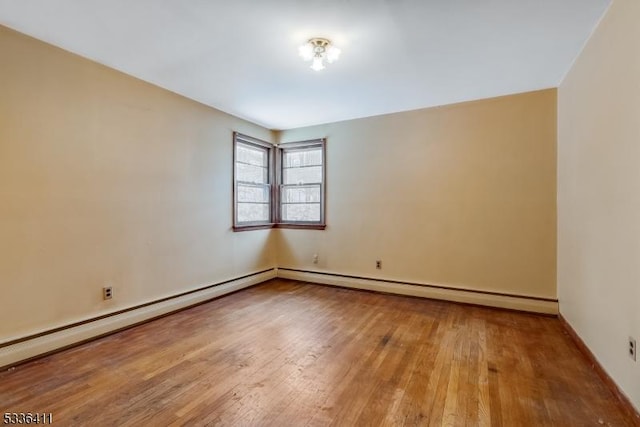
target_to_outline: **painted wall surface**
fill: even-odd
[[[244,233],[232,233],[232,131],[236,130],[271,141],[272,132],[7,29],[0,26],[0,302],[0,342],[159,298],[275,266],[269,230]],[[115,299],[104,302],[100,290],[107,284],[114,287]]]
[[[628,336],[634,336],[640,341],[640,44],[640,2],[633,0],[615,0],[559,89],[558,148],[558,284],[561,313],[574,328],[608,372],[636,406],[640,410],[640,359],[634,363],[627,355]]]
[[[451,286],[521,295],[556,298],[556,90],[552,89],[530,93],[284,131],[278,136],[281,142],[327,137],[327,227],[325,231],[277,229],[278,265],[282,267]],[[376,259],[382,260],[382,270],[375,269]],[[311,262],[317,252],[318,264]]]

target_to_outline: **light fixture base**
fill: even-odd
[[[330,43],[331,42],[327,39],[323,38],[313,38],[308,41],[308,42],[314,46],[314,48],[321,48],[324,50]]]

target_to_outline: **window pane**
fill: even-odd
[[[237,189],[237,198],[238,202],[268,203],[270,198],[269,193],[269,189],[268,185],[263,185],[259,186],[253,185],[238,184]]]
[[[322,165],[322,148],[310,148],[312,149],[290,150],[285,151],[283,160],[284,168],[305,166]]]
[[[261,203],[240,203],[240,201],[237,205],[237,220],[239,223],[246,222],[268,222],[270,218],[269,217],[269,205]]]
[[[283,221],[288,222],[306,221],[311,222],[320,222],[320,203],[314,203],[312,204],[282,204],[282,217]]]
[[[319,203],[321,194],[320,189],[320,185],[316,185],[312,186],[306,186],[284,187],[282,193],[282,203],[308,203],[310,202]]]
[[[253,165],[266,167],[268,159],[266,150],[251,146],[238,143],[236,148],[236,161]]]
[[[285,223],[320,223],[322,219],[323,203],[323,173],[324,141],[317,140],[304,143],[300,143],[296,146],[289,148],[283,145],[281,174],[282,184],[280,195],[280,220]]]
[[[264,184],[268,183],[268,169],[264,167],[257,166],[239,163],[236,164],[237,181],[247,182],[252,183],[260,183]]]
[[[322,166],[309,166],[311,167],[291,168],[283,169],[283,184],[295,184],[318,183],[322,183]]]
[[[238,134],[234,134],[234,168],[235,204],[234,209],[235,213],[234,226],[245,226],[267,224],[272,222],[273,159],[273,147],[268,143]]]

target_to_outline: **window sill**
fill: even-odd
[[[270,229],[274,227],[274,224],[269,223],[269,224],[250,225],[242,226],[233,226],[232,228],[234,232],[238,232],[255,230]]]
[[[298,229],[321,230],[325,230],[326,226],[326,224],[309,224],[287,223],[277,223],[279,224],[274,224],[274,228],[279,228]]]
[[[257,225],[237,226],[233,226],[232,229],[234,232],[238,232],[256,230],[269,229],[273,228],[296,229],[321,230],[325,230],[327,224],[308,224],[286,223],[276,223],[274,224],[261,224]]]

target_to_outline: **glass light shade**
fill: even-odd
[[[331,63],[338,60],[341,52],[341,50],[332,45],[329,40],[322,38],[312,38],[305,44],[298,48],[299,54],[305,61],[312,61],[311,68],[316,71],[324,70],[325,66],[324,62]]]
[[[330,45],[328,48],[326,55],[327,59],[328,62],[331,63],[339,59],[339,58],[341,51],[340,49]]]
[[[325,67],[323,63],[322,57],[318,56],[317,56],[313,58],[313,62],[311,66],[312,69],[316,71],[319,71],[324,69]]]
[[[307,43],[299,47],[299,55],[306,61],[310,60],[312,59],[314,54],[313,50],[313,46],[309,43]]]

